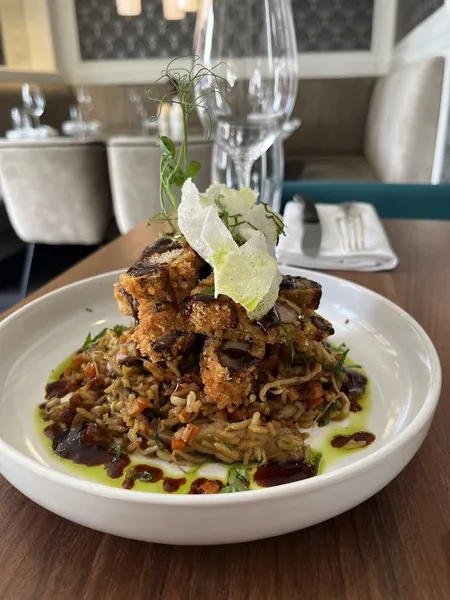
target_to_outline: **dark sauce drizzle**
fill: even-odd
[[[298,461],[287,463],[283,465],[275,462],[270,462],[260,466],[256,471],[254,477],[255,483],[262,487],[271,487],[303,480],[315,476],[315,467],[303,459]]]
[[[376,437],[373,433],[362,431],[360,431],[350,435],[338,435],[334,437],[331,442],[332,447],[340,449],[343,448],[351,441],[360,442],[364,442],[364,447],[370,445],[375,441]]]
[[[202,488],[202,486],[209,481],[216,482],[219,486],[218,492],[223,486],[223,482],[219,480],[213,480],[205,478],[199,478],[192,483],[190,489],[188,493],[191,494],[206,494],[206,493]]]
[[[186,483],[186,479],[184,478],[172,478],[166,477],[163,481],[163,490],[167,493],[176,493],[179,489],[180,487]]]
[[[105,469],[108,476],[113,479],[119,479],[123,474],[125,469],[130,463],[129,455],[123,454],[117,456],[115,450],[108,447],[112,441],[111,439],[101,441],[100,438],[104,432],[96,425],[83,423],[73,428],[62,429],[59,425],[55,423],[47,427],[44,431],[45,435],[51,440],[53,452],[58,456],[72,461],[72,462],[90,467],[105,465]]]

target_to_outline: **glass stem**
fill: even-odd
[[[39,129],[40,127],[40,117],[36,116],[34,118],[34,123],[35,129]]]
[[[251,181],[251,173],[253,165],[253,161],[246,158],[233,160],[235,167],[237,178],[238,189],[241,189],[243,187],[250,187]]]

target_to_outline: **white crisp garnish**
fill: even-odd
[[[273,214],[264,205],[256,205],[256,196],[252,190],[245,188],[239,191],[233,190],[224,185],[210,187],[205,194],[201,194],[190,179],[183,185],[182,198],[178,212],[178,223],[181,231],[192,248],[207,262],[213,267],[215,278],[215,295],[224,294],[243,306],[252,320],[258,319],[269,311],[275,303],[278,294],[281,277],[275,257],[275,248],[279,232]]]

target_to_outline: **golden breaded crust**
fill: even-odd
[[[225,296],[221,296],[217,299],[210,295],[198,294],[193,296],[187,301],[185,313],[187,322],[192,331],[212,338],[233,340],[249,342],[252,346],[250,353],[259,358],[263,358],[266,344],[274,345],[279,344],[286,345],[294,343],[297,347],[308,346],[311,341],[321,341],[335,332],[330,323],[311,310],[299,310],[297,305],[280,296],[271,311],[257,322],[250,321],[244,308]]]
[[[182,314],[170,306],[147,301],[139,306],[139,320],[131,337],[136,343],[142,355],[155,362],[166,360],[172,360],[186,351],[194,341],[195,334],[187,332],[187,326]]]
[[[129,309],[125,300],[118,298],[121,294],[127,298],[129,302],[132,297],[137,304],[148,299],[155,302],[172,304],[183,301],[197,284],[198,274],[204,263],[200,257],[196,254],[184,240],[176,240],[169,238],[162,238],[145,249],[136,263],[125,273],[121,275],[117,286],[116,297],[119,303],[119,308],[129,314]]]
[[[300,308],[310,309],[315,310],[319,307],[322,294],[322,288],[319,284],[306,278],[286,275],[284,275],[280,286],[280,296],[294,303]]]
[[[187,301],[185,312],[186,320],[191,331],[212,338],[247,342],[251,345],[250,354],[261,359],[264,355],[266,342],[263,333],[254,325],[250,321],[244,308],[236,303],[226,296],[221,296],[217,298],[200,294],[194,296]]]
[[[250,346],[242,343],[218,340],[208,340],[205,344],[201,357],[200,368],[205,394],[208,402],[217,404],[221,409],[231,405],[240,405],[251,394],[262,365],[262,361],[253,357],[249,352]]]

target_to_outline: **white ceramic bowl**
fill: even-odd
[[[119,274],[109,273],[70,285],[39,299],[20,310],[0,324],[0,378],[4,385],[0,397],[0,470],[10,483],[38,504],[59,515],[90,528],[133,539],[172,544],[220,544],[246,541],[278,535],[310,526],[346,511],[378,492],[402,470],[418,450],[427,433],[438,401],[441,385],[441,370],[437,354],[428,336],[412,318],[397,306],[367,289],[331,276],[294,269],[285,269],[290,274],[307,276],[323,284],[323,297],[320,312],[335,325],[337,342],[345,341],[350,348],[352,358],[365,366],[372,382],[373,405],[368,430],[376,434],[376,442],[363,450],[346,454],[318,477],[273,488],[213,496],[163,495],[112,488],[79,477],[65,467],[65,462],[50,455],[37,431],[34,408],[42,401],[45,383],[52,368],[77,348],[88,331],[94,332],[122,321],[112,295],[112,287]],[[322,428],[312,435],[312,446],[327,428]]]

